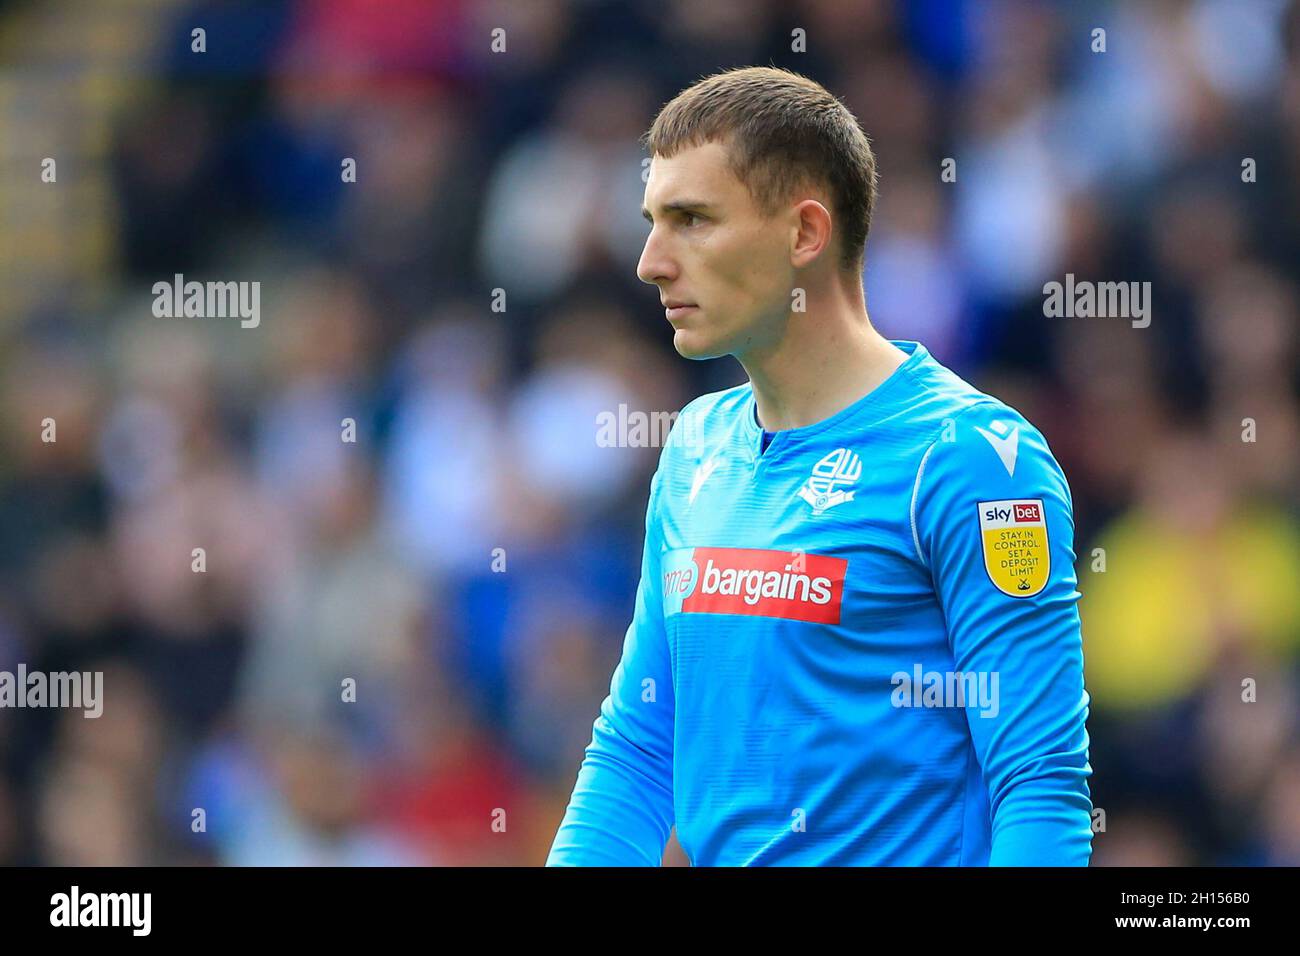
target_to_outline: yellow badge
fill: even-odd
[[[1042,499],[1008,499],[978,503],[984,565],[991,581],[1001,592],[1014,597],[1030,597],[1039,593],[1047,583],[1050,570],[1050,557]]]

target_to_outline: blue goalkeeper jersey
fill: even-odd
[[[642,568],[632,623],[547,862],[551,865],[659,865],[671,827],[693,865],[1087,865],[1091,850],[1088,736],[1070,489],[1042,434],[1017,411],[965,382],[914,341],[893,342],[909,356],[880,386],[824,422],[777,432],[765,449],[751,385],[699,397],[682,411],[666,443],[650,487]]]

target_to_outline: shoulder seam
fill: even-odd
[[[939,436],[931,441],[921,459],[914,482],[909,511],[914,546],[919,562],[928,569],[929,565],[925,558],[920,545],[916,509],[920,486],[927,461],[934,448],[941,441]],[[954,422],[973,410],[985,406],[998,406],[1003,404],[991,396],[986,396],[976,400],[952,417]],[[944,427],[941,422],[940,431]]]
[[[918,559],[924,567],[929,567],[922,553],[920,544],[916,518],[916,503],[920,484],[927,460],[934,447],[938,443],[938,439],[934,439],[927,448],[920,461],[914,483],[910,506],[910,519],[913,541]]]

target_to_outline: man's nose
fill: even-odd
[[[675,266],[653,229],[645,244],[637,268],[638,279],[648,284],[657,284],[662,281],[671,281],[675,275]]]

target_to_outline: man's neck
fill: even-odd
[[[807,312],[792,314],[783,339],[762,353],[737,356],[750,378],[762,427],[769,431],[801,427],[827,419],[867,395],[887,379],[908,356],[873,329],[859,299],[856,308],[849,302],[840,301],[824,311],[810,304]]]

